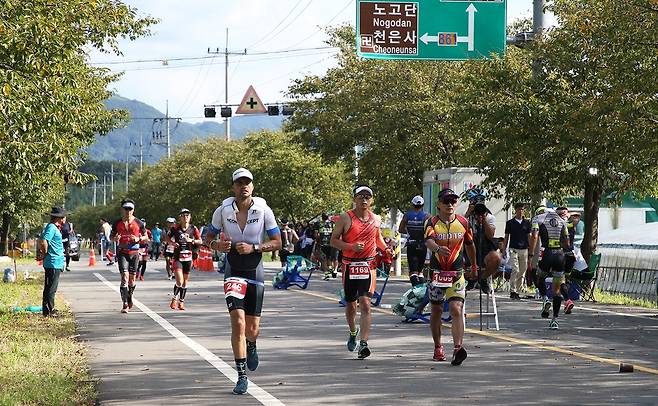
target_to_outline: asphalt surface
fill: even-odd
[[[375,311],[369,344],[373,355],[362,362],[346,349],[347,330],[342,309],[338,304],[339,280],[322,281],[316,273],[307,289],[274,290],[268,281],[258,346],[261,362],[257,371],[249,373],[251,394],[237,397],[231,393],[236,374],[230,344],[230,326],[219,274],[194,272],[189,282],[185,312],[168,309],[174,282],[166,280],[163,261],[149,262],[145,282],[139,282],[135,295],[139,305],[129,314],[120,314],[119,276],[114,266],[87,267],[82,260],[60,278],[60,290],[75,312],[81,340],[88,346],[92,373],[99,381],[100,405],[220,404],[355,405],[517,404],[521,405],[572,404],[658,405],[658,311],[578,302],[573,314],[560,316],[560,331],[547,330],[548,321],[539,317],[539,302],[534,300],[511,301],[501,293],[498,300],[501,331],[479,329],[479,319],[468,319],[465,340],[468,358],[461,367],[431,360],[433,347],[428,325],[420,323],[407,324],[384,308]],[[394,305],[409,285],[403,281],[390,281],[385,291],[383,304]],[[477,313],[479,298],[477,293],[468,293],[466,309]],[[635,365],[634,373],[618,373],[621,361]],[[446,350],[452,348],[450,330],[444,327],[443,333]],[[274,268],[268,271],[268,279],[274,275]]]

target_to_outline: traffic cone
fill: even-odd
[[[90,249],[89,263],[88,266],[96,266],[96,261],[94,249],[92,249],[94,248]]]

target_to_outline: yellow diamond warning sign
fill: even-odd
[[[257,94],[253,86],[250,86],[245,94],[241,103],[237,110],[236,109],[236,114],[262,114],[267,112],[267,109]]]

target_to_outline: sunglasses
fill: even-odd
[[[361,199],[368,200],[372,198],[372,196],[368,194],[359,194],[355,196],[357,199]]]
[[[444,204],[448,204],[455,205],[457,204],[457,199],[451,198],[449,199],[443,199],[440,201]]]

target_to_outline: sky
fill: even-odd
[[[239,104],[249,86],[253,85],[264,103],[277,103],[286,101],[285,93],[292,81],[310,74],[321,75],[335,65],[334,58],[337,50],[320,48],[326,47],[326,27],[348,23],[354,26],[356,17],[356,0],[252,0],[246,1],[224,0],[122,0],[126,4],[137,9],[138,15],[158,18],[161,22],[151,27],[152,35],[132,41],[120,41],[121,56],[96,52],[91,53],[90,62],[97,66],[105,66],[116,72],[124,72],[120,80],[111,85],[111,90],[124,97],[144,102],[164,112],[168,104],[170,117],[179,117],[188,122],[204,122],[203,109],[205,104],[222,104],[225,99],[225,56],[208,54],[208,49],[224,51],[228,34],[228,52],[242,53],[246,50],[248,55],[230,55],[229,60],[229,104]],[[532,15],[532,0],[508,0],[508,22]],[[554,25],[554,17],[547,16],[547,25]],[[295,50],[282,53],[270,53],[282,50]],[[188,60],[174,60],[177,58],[199,58]]]

